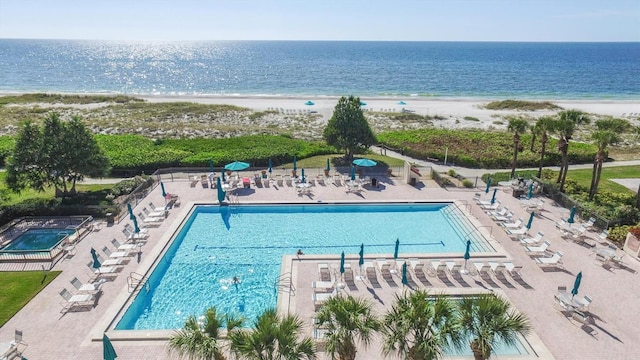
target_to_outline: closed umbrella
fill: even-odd
[[[164,185],[162,181],[160,183],[162,193],[162,197],[166,199],[167,193],[166,193]]]
[[[470,258],[470,253],[471,241],[467,239],[466,248],[463,258],[464,257],[465,262],[464,263],[464,269],[462,270],[465,274],[467,271],[467,262]]]
[[[213,160],[210,159],[209,162],[209,166],[211,174],[212,173],[214,172],[214,167]]]
[[[402,266],[402,278],[401,280],[403,285],[408,285],[407,269],[407,265],[405,261]]]
[[[344,250],[341,254],[340,266],[339,270],[340,270],[341,276],[341,278],[345,271],[345,266],[344,268],[345,262],[345,255]]]
[[[572,297],[578,294],[578,291],[581,283],[582,273],[583,272],[579,272],[576,277],[575,282],[574,280],[574,285],[571,291]]]
[[[330,169],[330,160],[331,159],[327,158],[327,163],[326,170],[329,171],[330,171],[331,167]]]
[[[96,249],[91,248],[90,250],[93,260],[92,268],[97,269],[101,268],[101,264],[98,258],[98,256],[95,250]]]
[[[271,175],[272,171],[272,161],[270,158],[268,161],[268,171]]]
[[[293,161],[293,171],[296,171],[297,169],[297,161],[296,156],[294,156]]]
[[[394,259],[397,259],[398,258],[399,248],[399,239],[398,237],[395,243],[394,255]]]
[[[222,188],[221,180],[219,176],[217,179],[217,197],[220,204],[224,201],[226,196],[225,192]]]
[[[305,175],[304,168],[302,168],[301,171],[301,183],[305,183]]]
[[[221,171],[222,177],[222,182],[226,182],[225,173],[225,171]]]
[[[527,195],[527,199],[531,199],[533,195],[533,184],[532,182],[529,186]]]
[[[106,360],[115,360],[118,356],[110,340],[106,334],[104,334],[103,337],[103,359]]]
[[[532,224],[534,216],[535,216],[535,212],[532,211],[530,215],[529,219],[526,225],[527,230],[528,229],[531,229]]]
[[[140,234],[140,229],[138,224],[137,219],[134,215],[133,217],[131,220],[132,220],[134,227],[134,233],[138,234],[139,232]]]
[[[360,250],[359,253],[359,266],[362,267],[364,263],[364,244],[361,244]]]
[[[490,203],[492,206],[495,202],[496,198],[497,188],[495,189],[494,190]]]
[[[351,181],[355,181],[355,168],[356,167],[352,166],[350,172],[350,177]]]
[[[492,180],[492,178],[488,178],[487,184],[486,186],[485,193],[487,193],[488,195],[489,192]]]
[[[369,167],[376,166],[377,164],[378,163],[373,160],[367,159],[365,158],[361,158],[363,159],[357,159],[353,160],[353,164],[358,166]]]
[[[132,207],[130,203],[127,203],[127,207],[129,214],[130,220],[133,220],[135,217],[133,212]]]
[[[577,207],[573,206],[570,211],[570,215],[567,221],[568,223],[572,223],[571,224],[575,222],[574,217],[575,217],[576,209],[576,208]]]

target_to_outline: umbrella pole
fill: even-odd
[[[463,269],[459,272],[463,274],[468,274],[469,272],[467,268],[467,258],[466,260],[465,258],[464,263]]]

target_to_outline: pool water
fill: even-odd
[[[53,228],[49,229],[30,229],[15,239],[8,245],[1,250],[6,251],[41,251],[50,250],[54,248],[67,236],[72,234],[76,231],[72,229],[58,229]]]
[[[197,206],[178,233],[163,258],[159,260],[145,287],[141,289],[116,326],[116,330],[167,329],[181,328],[189,315],[201,316],[208,307],[215,306],[220,313],[231,313],[245,317],[248,325],[266,309],[276,306],[278,281],[282,256],[286,254],[294,255],[299,248],[306,254],[335,254],[337,260],[341,252],[357,255],[363,243],[366,256],[392,258],[396,240],[400,242],[399,253],[440,253],[453,252],[464,253],[469,229],[458,219],[465,215],[450,204],[396,204],[340,205],[315,204],[311,205],[255,205],[224,207],[216,206]],[[482,238],[472,238],[472,251],[494,251]],[[233,281],[234,276],[241,280],[237,285]]]

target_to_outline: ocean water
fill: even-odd
[[[390,96],[577,99],[640,99],[640,43],[512,43],[490,42],[366,42],[326,41],[128,42],[0,39],[0,92],[120,93],[136,95],[232,95],[337,96],[353,94],[359,96]]]

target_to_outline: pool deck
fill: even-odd
[[[636,344],[640,343],[640,304],[637,300],[640,289],[637,272],[640,266],[636,260],[625,257],[624,268],[605,268],[596,262],[593,249],[563,239],[553,223],[568,216],[568,210],[556,206],[549,200],[533,222],[530,235],[542,230],[553,251],[559,250],[564,253],[562,270],[544,271],[527,255],[518,241],[513,241],[473,200],[474,194],[481,192],[484,200],[491,196],[477,189],[442,189],[430,181],[417,189],[398,180],[384,182],[380,188],[363,190],[360,194],[346,193],[346,188],[329,185],[312,187],[311,195],[299,196],[295,188],[285,186],[241,190],[237,198],[238,203],[278,202],[284,203],[418,201],[459,201],[460,207],[473,214],[500,245],[514,264],[523,266],[521,282],[517,282],[508,277],[504,279],[484,279],[474,273],[457,278],[428,277],[431,293],[474,293],[490,291],[502,294],[520,311],[529,317],[535,334],[528,338],[540,359],[630,359],[636,357]],[[23,330],[24,340],[28,345],[23,355],[29,359],[101,359],[102,343],[98,341],[129,296],[127,278],[133,272],[144,274],[158,256],[194,203],[216,203],[216,191],[198,186],[192,189],[186,181],[164,182],[166,191],[180,196],[181,206],[170,210],[167,218],[157,227],[149,229],[150,236],[139,258],[135,255],[117,275],[102,285],[102,293],[95,306],[89,310],[60,314],[63,300],[59,293],[61,289],[75,290],[69,281],[75,276],[85,284],[92,274],[86,265],[91,259],[90,248],[101,249],[105,246],[112,248],[111,239],[125,240],[122,231],[126,221],[94,231],[77,244],[77,253],[71,258],[58,262],[54,269],[64,272],[0,329],[0,343],[13,340],[15,328]],[[311,282],[319,279],[318,262],[327,263],[335,279],[340,257],[303,255],[299,258],[292,254],[283,258],[283,271],[292,271],[290,296],[280,292],[279,308],[294,311],[307,323],[306,332],[313,335],[312,320],[314,315]],[[168,359],[166,341],[156,339],[156,333],[141,331],[123,337],[110,331],[119,359]],[[575,276],[581,270],[583,274],[580,294],[594,298],[589,310],[596,322],[591,327],[596,333],[589,334],[583,325],[564,316],[554,297],[558,286],[572,287]],[[404,291],[399,276],[393,275],[389,283],[377,271],[378,286],[358,279],[340,291],[370,299],[380,313],[392,305],[395,294]],[[508,188],[499,188],[497,199],[525,220],[529,217],[518,199],[512,197]],[[358,353],[358,359],[381,359],[379,342],[374,342],[371,347]],[[151,192],[142,204],[152,201],[157,205],[164,204],[159,186]],[[357,277],[360,273],[356,254],[347,258]],[[589,242],[600,244],[594,232],[588,232]],[[502,359],[524,359],[537,358],[531,356],[498,357]],[[426,287],[412,275],[413,287]],[[134,209],[135,214],[143,210],[141,205]]]

